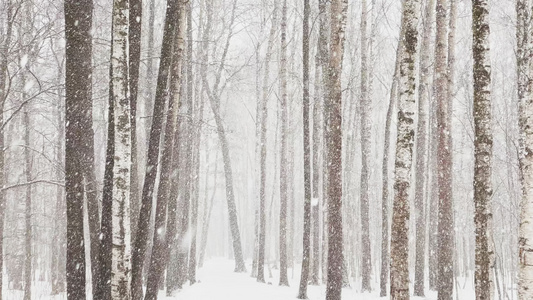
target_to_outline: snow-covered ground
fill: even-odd
[[[272,270],[272,276],[270,276],[268,269],[265,269],[266,284],[256,282],[255,278],[251,278],[250,273],[233,273],[234,262],[226,259],[213,259],[206,262],[204,267],[198,271],[198,278],[199,282],[191,286],[187,286],[174,297],[159,298],[169,300],[173,299],[186,300],[208,300],[212,299],[221,300],[247,300],[251,299],[258,300],[295,300],[298,293],[300,267],[294,269],[294,276],[291,268],[289,271],[290,287],[282,287],[277,285],[279,283],[277,270]],[[354,288],[344,288],[342,296],[343,299],[363,300],[388,299],[389,297],[379,298],[379,289],[371,293],[360,293],[354,284]],[[308,286],[308,296],[310,300],[325,300],[325,286]],[[467,283],[464,289],[460,287],[458,299],[475,299],[471,285]],[[436,293],[432,292],[428,292],[426,298],[413,297],[412,300],[421,300],[423,299],[434,300],[438,299]],[[374,288],[378,288],[377,281]]]
[[[191,286],[187,285],[173,297],[166,297],[164,292],[160,292],[160,300],[251,300],[295,300],[298,292],[300,270],[299,266],[288,271],[290,283],[290,287],[278,286],[278,270],[265,268],[266,283],[259,283],[247,273],[233,273],[234,261],[222,258],[207,260],[203,268],[198,270],[197,278],[198,282]],[[375,291],[371,293],[361,293],[358,286],[352,282],[352,288],[343,289],[342,299],[365,300],[389,299],[389,297],[380,298],[378,288],[380,283],[373,281]],[[62,300],[66,299],[65,295],[50,297],[50,286],[42,282],[35,282],[33,289],[33,300]],[[474,295],[471,280],[458,280],[458,294],[455,298],[459,300],[466,300],[475,299]],[[308,286],[308,296],[310,300],[325,300],[325,286]],[[5,299],[12,300],[22,299],[22,291],[4,291]],[[437,300],[436,292],[427,292],[427,298],[412,297],[413,300]],[[247,267],[251,267],[248,262]]]

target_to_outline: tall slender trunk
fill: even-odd
[[[32,294],[31,292],[32,288],[32,262],[33,258],[32,247],[33,232],[32,227],[32,199],[31,184],[26,185],[25,198],[25,256],[24,279],[24,300],[31,300]],[[23,113],[24,131],[24,142],[25,146],[24,150],[25,170],[25,179],[28,184],[32,179],[32,160],[30,152],[31,147],[30,142],[30,118],[28,109],[26,106]]]
[[[198,218],[199,202],[199,191],[200,153],[202,130],[202,122],[204,106],[203,96],[197,95],[202,92],[195,84],[194,94],[195,92],[194,114],[191,118],[191,133],[192,147],[191,152],[192,159],[191,168],[191,179],[192,183],[191,190],[191,221],[190,225],[191,231],[191,239],[189,253],[188,277],[191,285],[196,283],[197,253]],[[188,14],[188,44],[187,48],[188,56],[187,66],[188,80],[187,84],[189,85],[190,92],[187,96],[193,98],[193,81],[195,78],[193,72],[193,52],[192,7],[189,7]]]
[[[65,230],[66,225],[64,216],[65,212],[65,205],[63,193],[64,188],[58,185],[56,188],[56,200],[55,209],[54,228],[53,245],[52,243],[51,275],[52,289],[51,294],[56,295],[65,291],[65,253],[65,245],[66,241]],[[58,105],[56,111],[56,116],[58,132],[57,137],[57,142],[55,150],[55,160],[58,164],[55,169],[55,176],[57,181],[63,180],[63,167],[62,160],[63,156],[64,130],[64,121],[62,116],[63,108],[63,94],[60,89],[58,92]],[[57,80],[58,84],[62,82],[62,71],[59,71]]]
[[[235,196],[233,184],[233,173],[231,164],[231,160],[228,141],[220,111],[220,103],[221,91],[219,86],[221,78],[221,74],[226,60],[231,39],[233,35],[233,26],[236,16],[236,10],[237,2],[234,0],[232,6],[229,25],[228,23],[229,32],[227,36],[226,42],[222,51],[222,55],[215,77],[215,82],[212,88],[207,81],[207,68],[206,64],[202,64],[201,75],[204,86],[207,92],[211,108],[215,119],[217,134],[218,135],[223,157],[226,189],[226,196],[232,241],[233,251],[235,258],[235,272],[245,272],[246,269],[243,257],[240,233],[237,216],[237,210],[235,200]],[[204,59],[208,62],[208,40],[211,34],[210,30],[213,14],[213,8],[207,4],[207,23],[203,41],[205,45]]]
[[[427,145],[428,119],[428,105],[430,93],[430,46],[433,23],[434,8],[435,1],[431,0],[426,3],[420,54],[420,60],[419,71],[420,73],[418,95],[419,93],[417,134],[416,165],[416,184],[415,196],[416,218],[416,244],[414,296],[424,297],[425,267],[426,230],[425,213],[427,181],[426,179],[428,143]]]
[[[154,96],[153,89],[154,91],[154,85],[153,80],[155,75],[154,60],[155,51],[154,50],[154,39],[155,7],[155,0],[149,0],[148,23],[147,58],[146,67],[147,65],[146,74],[146,84],[144,100],[144,108],[143,106],[145,117],[144,126],[145,136],[147,140],[150,136],[151,124],[150,120],[154,119],[153,118]],[[167,2],[167,10],[169,4]]]
[[[131,229],[132,240],[135,239],[136,228],[138,221],[140,204],[139,197],[138,167],[137,148],[137,111],[139,83],[139,73],[141,50],[142,8],[142,0],[129,0],[130,9],[129,16],[129,67],[130,105],[131,127],[131,172],[130,185]],[[152,76],[148,74],[148,79]]]
[[[473,183],[474,189],[475,219],[476,230],[475,273],[474,279],[476,299],[480,300],[493,299],[494,289],[493,279],[494,273],[494,249],[492,238],[492,150],[493,146],[491,102],[491,77],[490,50],[489,3],[485,0],[475,0],[472,4],[473,23],[472,27],[473,45],[474,109],[473,113],[475,137],[474,144],[474,179]]]
[[[309,0],[304,0],[303,31],[303,97],[302,109],[303,115],[303,148],[304,180],[304,212],[303,219],[304,223],[303,232],[303,251],[301,275],[298,296],[299,299],[307,299],[307,289],[309,274],[311,247],[310,243],[311,227],[311,173],[310,166],[311,160],[309,124],[309,72],[310,32],[309,26],[310,18],[310,5]]]
[[[367,25],[368,13],[367,0],[362,0],[361,17],[361,80],[360,84],[361,92],[360,96],[361,120],[361,190],[360,203],[361,225],[361,259],[362,291],[371,291],[370,279],[372,270],[371,259],[370,239],[369,218],[369,188],[370,170],[371,148],[371,109],[372,101],[368,90],[369,80],[368,81],[369,73],[368,48]]]
[[[389,276],[389,265],[390,261],[389,248],[390,208],[389,185],[389,162],[391,135],[391,129],[394,107],[396,106],[398,95],[399,72],[402,52],[403,51],[401,39],[400,41],[399,39],[396,51],[395,67],[389,96],[389,100],[386,117],[384,148],[382,166],[382,208],[382,222],[381,227],[382,231],[381,238],[381,257],[380,280],[380,297],[385,297],[387,294],[387,284]],[[401,29],[400,36],[402,35],[403,29]]]
[[[443,300],[452,299],[453,291],[453,206],[451,178],[452,166],[450,142],[449,136],[451,133],[451,119],[448,117],[450,101],[448,90],[447,67],[447,34],[448,30],[447,15],[448,0],[437,0],[437,30],[435,60],[435,74],[436,78],[435,87],[435,96],[437,104],[438,148],[437,152],[438,168],[438,193],[439,197],[438,220],[438,281],[437,288],[439,300]]]
[[[396,146],[395,174],[392,228],[391,233],[391,267],[390,271],[391,289],[391,300],[397,300],[409,299],[409,274],[408,261],[409,244],[408,237],[410,212],[409,199],[411,180],[411,170],[413,159],[413,147],[415,135],[414,119],[416,112],[416,99],[415,95],[416,79],[415,69],[418,40],[418,31],[417,27],[420,10],[420,0],[406,0],[403,4],[401,42],[402,40],[401,52],[398,112],[398,128]]]
[[[187,64],[183,70],[187,73],[186,80],[186,93],[184,109],[181,115],[186,115],[182,122],[182,132],[183,136],[182,143],[184,152],[182,158],[183,182],[182,186],[183,190],[180,209],[180,231],[178,239],[178,261],[179,275],[178,283],[180,287],[184,284],[188,277],[188,259],[190,240],[190,228],[191,190],[191,179],[192,139],[192,114],[193,110],[192,93],[192,81],[190,77],[192,71]],[[183,22],[185,27],[185,18]]]
[[[6,18],[7,22],[6,27],[6,32],[4,36],[0,54],[2,57],[0,61],[0,124],[4,126],[4,120],[3,113],[6,99],[8,94],[6,90],[6,84],[8,77],[9,50],[12,38],[12,31],[16,13],[14,13],[14,7],[12,1],[8,0],[6,3]],[[6,204],[5,193],[4,191],[0,191],[0,270],[4,270],[4,229]],[[0,185],[5,185],[5,161],[4,138],[4,133],[3,129],[0,133]],[[0,300],[3,299],[2,294],[3,286],[3,275],[0,279]]]
[[[146,291],[145,300],[157,299],[160,282],[169,256],[170,248],[175,236],[175,229],[165,226],[167,219],[167,208],[169,201],[172,181],[171,176],[175,170],[172,169],[173,161],[179,158],[174,154],[174,148],[179,146],[176,132],[178,129],[178,114],[180,110],[182,98],[181,89],[182,78],[181,74],[184,51],[184,41],[186,10],[186,2],[179,0],[177,8],[177,20],[173,39],[174,47],[172,57],[171,79],[172,99],[168,102],[167,118],[165,126],[165,132],[161,160],[161,166],[158,189],[155,219],[155,226],[156,230],[153,237],[153,247],[151,255]],[[168,214],[175,214],[175,211],[169,211]],[[172,294],[175,291],[167,291]]]
[[[129,5],[128,0],[114,0],[112,18],[112,39],[111,74],[112,97],[114,112],[114,154],[113,177],[113,201],[111,206],[112,214],[112,232],[111,295],[112,299],[131,299],[131,257],[130,190],[131,154],[131,121],[130,114],[128,49]]]
[[[93,4],[91,0],[76,1],[66,0],[64,4],[66,45],[66,78],[65,83],[66,87],[65,146],[65,180],[67,211],[67,260],[66,264],[67,292],[70,300],[82,300],[86,298],[85,283],[85,249],[83,231],[83,202],[84,198],[83,187],[83,173],[79,171],[83,168],[83,159],[78,151],[82,147],[87,130],[87,124],[80,121],[85,119],[83,115],[87,113],[86,107],[91,105],[91,75],[92,39],[91,35]]]
[[[517,41],[517,62],[519,113],[520,141],[520,149],[519,153],[520,157],[520,176],[522,187],[522,192],[519,237],[519,256],[518,299],[523,300],[533,298],[533,262],[533,224],[532,220],[533,210],[533,197],[532,193],[533,181],[533,174],[532,170],[533,164],[533,132],[530,131],[533,126],[533,118],[529,117],[533,114],[532,89],[532,81],[529,79],[532,74],[533,66],[533,61],[530,56],[531,54],[533,37],[530,28],[531,14],[531,1],[527,0],[518,0],[516,5],[517,17],[517,27],[516,31]]]
[[[149,235],[149,225],[152,208],[153,193],[154,189],[158,166],[159,156],[159,146],[165,105],[167,93],[167,84],[170,70],[173,38],[173,34],[176,26],[177,16],[178,0],[169,0],[167,5],[159,70],[157,81],[156,95],[154,105],[147,156],[146,169],[143,187],[142,199],[135,240],[132,256],[132,294],[133,300],[141,300],[143,295],[142,282],[143,268],[147,247]]]
[[[266,160],[267,136],[268,106],[269,90],[270,62],[273,50],[275,36],[276,32],[278,8],[277,7],[277,0],[275,2],[272,14],[271,25],[266,53],[263,83],[261,108],[260,143],[260,190],[259,194],[260,198],[259,213],[259,240],[258,265],[257,282],[265,282],[264,275],[265,247],[266,248],[265,240],[266,234]]]
[[[329,61],[327,81],[327,95],[325,104],[328,108],[326,123],[326,130],[328,134],[327,145],[327,162],[329,167],[327,188],[328,208],[328,262],[326,296],[326,300],[340,300],[343,281],[344,258],[343,251],[342,194],[342,91],[341,87],[342,65],[348,5],[348,0],[333,0],[331,4],[331,38],[329,50]]]
[[[281,99],[281,123],[280,176],[280,221],[279,232],[280,272],[280,280],[279,285],[289,286],[287,272],[287,199],[288,195],[287,186],[287,165],[288,161],[287,156],[287,129],[288,118],[287,71],[287,41],[286,37],[287,33],[287,0],[283,0],[281,24],[281,42],[280,65]]]
[[[327,6],[328,0],[319,0],[318,4],[319,8],[319,37],[318,41],[319,45],[319,50],[321,81],[323,87],[322,124],[322,188],[322,233],[323,231],[321,244],[322,252],[321,262],[322,264],[322,281],[325,285],[327,277],[327,254],[328,256],[327,242],[328,238],[327,233],[328,229],[327,216],[327,185],[328,179],[327,142],[328,134],[326,129],[327,123],[326,125],[328,107],[325,105],[328,91],[326,87],[328,79],[329,49],[328,51],[330,30],[328,30],[329,26],[329,19]]]

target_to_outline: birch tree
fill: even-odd
[[[409,243],[408,238],[410,210],[409,205],[409,199],[411,180],[411,170],[413,159],[413,147],[415,134],[414,119],[416,112],[416,100],[415,96],[416,82],[415,66],[417,57],[418,31],[417,27],[420,10],[420,2],[416,0],[406,0],[403,4],[401,41],[403,50],[401,54],[399,88],[398,116],[396,148],[395,173],[393,211],[391,237],[391,267],[390,271],[391,289],[391,300],[397,300],[409,299],[409,278],[408,257]]]
[[[114,107],[114,117],[113,122],[115,133],[114,147],[115,151],[114,159],[113,176],[112,231],[112,262],[111,293],[112,299],[131,299],[131,238],[130,215],[130,181],[131,159],[131,129],[128,69],[128,46],[129,2],[125,0],[114,0],[112,21],[113,25],[112,40],[111,73],[111,94]]]
[[[488,1],[484,0],[474,0],[472,4],[472,25],[473,47],[474,108],[473,114],[475,134],[474,147],[474,189],[475,219],[476,230],[475,273],[474,277],[476,300],[493,299],[494,288],[492,278],[494,269],[494,254],[492,236],[492,184],[491,180],[492,172],[492,150],[493,146],[491,104],[491,80],[489,12]]]
[[[520,172],[522,187],[522,192],[519,237],[519,264],[518,299],[523,300],[529,299],[533,297],[533,258],[533,224],[532,220],[533,212],[533,130],[533,103],[531,100],[531,93],[532,83],[529,77],[532,73],[533,67],[533,61],[530,57],[531,51],[531,42],[533,39],[532,33],[529,26],[531,18],[531,4],[530,0],[517,0],[516,4],[517,18],[516,39],[517,37],[517,66],[519,113],[520,141]]]

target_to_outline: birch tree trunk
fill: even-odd
[[[343,246],[342,200],[342,91],[341,87],[342,67],[348,5],[348,0],[332,0],[331,5],[331,37],[329,51],[329,60],[327,72],[327,93],[325,106],[328,107],[326,122],[326,131],[328,135],[326,143],[327,150],[326,155],[327,163],[329,167],[327,188],[328,214],[328,257],[326,300],[340,300],[343,281],[343,268],[344,263]]]
[[[111,74],[112,98],[114,109],[114,118],[113,122],[115,131],[114,142],[113,192],[112,215],[112,254],[111,293],[112,299],[131,299],[131,249],[130,204],[130,181],[131,159],[131,129],[128,69],[128,38],[129,16],[129,4],[127,0],[114,0],[112,22],[113,26],[112,37]]]
[[[472,25],[473,47],[474,107],[473,113],[475,137],[474,144],[474,179],[473,183],[474,189],[475,219],[476,230],[475,273],[474,277],[476,300],[486,300],[493,299],[494,289],[493,281],[494,269],[494,247],[492,237],[492,184],[491,180],[492,172],[492,151],[493,147],[491,101],[491,75],[490,48],[489,5],[487,0],[474,0],[472,4],[472,11],[473,21]]]
[[[532,44],[533,37],[530,29],[531,11],[531,0],[517,0],[516,8],[517,12],[517,62],[518,84],[519,114],[520,140],[520,174],[522,186],[522,193],[519,236],[519,269],[518,292],[518,299],[524,300],[533,298],[533,249],[533,224],[532,220],[533,212],[533,103],[531,100],[531,93],[532,83],[529,79],[532,73],[533,67],[533,61],[530,57],[532,49]]]
[[[419,72],[420,72],[418,93],[419,95],[418,114],[417,137],[416,162],[416,185],[415,198],[416,220],[416,244],[415,269],[414,296],[424,297],[425,283],[425,264],[426,230],[425,213],[427,181],[427,158],[428,146],[427,142],[428,132],[428,110],[430,91],[430,68],[431,64],[430,55],[430,46],[433,24],[435,5],[435,1],[431,0],[426,3],[421,46]]]
[[[418,32],[417,27],[420,10],[420,0],[406,0],[403,4],[401,41],[403,50],[401,54],[398,112],[398,123],[395,169],[395,181],[394,186],[395,194],[393,204],[393,212],[391,236],[391,268],[390,272],[391,288],[391,300],[398,300],[409,299],[409,274],[408,261],[409,243],[408,238],[410,210],[409,203],[409,197],[411,181],[411,171],[413,159],[413,148],[415,131],[414,118],[416,111],[416,99],[415,95],[416,83],[415,69],[418,39]]]
[[[280,65],[281,100],[281,123],[280,176],[280,213],[279,240],[280,264],[280,280],[279,285],[285,286],[289,285],[287,273],[287,214],[288,210],[287,203],[288,194],[287,185],[287,166],[288,162],[287,155],[288,114],[287,75],[287,41],[286,37],[287,33],[287,0],[283,0],[281,24],[281,42]]]

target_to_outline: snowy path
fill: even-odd
[[[247,273],[233,273],[234,262],[226,259],[213,259],[206,262],[203,268],[198,271],[198,278],[199,282],[191,286],[187,286],[174,297],[160,298],[161,299],[172,300],[176,299],[183,300],[231,300],[295,300],[298,292],[299,278],[300,268],[295,269],[294,278],[291,278],[291,268],[289,271],[290,287],[282,287],[278,286],[278,277],[277,270],[272,270],[274,277],[270,277],[267,269],[265,269],[265,275],[267,279],[267,284],[259,283]],[[343,290],[343,299],[372,300],[389,298],[379,298],[379,292],[359,294],[355,289],[348,288]],[[325,286],[308,286],[308,296],[310,300],[321,300],[325,299]],[[435,294],[431,293],[429,298],[423,298],[413,297],[412,300],[423,300],[421,299],[433,300],[437,298]],[[462,299],[473,299],[465,295]],[[249,263],[246,267],[250,268]]]

